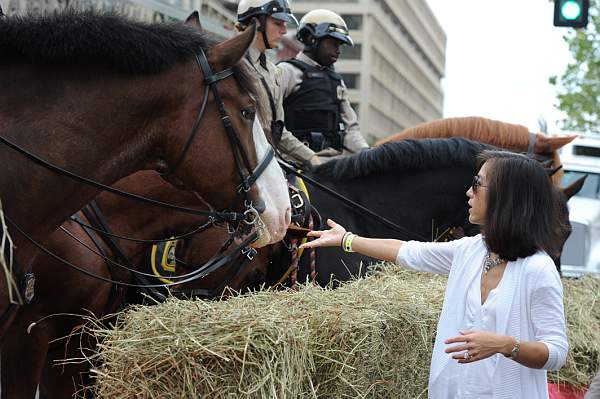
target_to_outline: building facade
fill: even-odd
[[[111,10],[134,19],[147,22],[171,21],[184,20],[194,10],[200,10],[200,19],[203,29],[212,33],[220,39],[224,39],[232,36],[235,16],[220,0],[0,0],[3,4],[6,15],[23,15],[27,14],[46,15],[70,8],[82,10],[93,9],[107,11]]]
[[[352,48],[343,46],[341,58],[335,65],[336,71],[342,74],[348,87],[352,105],[358,114],[362,132],[369,143],[425,121],[441,118],[443,113],[443,94],[441,82],[445,69],[446,35],[425,0],[328,0],[324,1],[308,0],[295,0],[291,6],[298,19],[311,10],[317,8],[329,9],[341,15],[347,24],[355,44]]]

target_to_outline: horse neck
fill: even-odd
[[[333,217],[337,221],[341,221],[346,228],[358,234],[377,237],[393,237],[407,239],[430,239],[432,235],[448,227],[462,226],[466,222],[467,202],[466,192],[474,172],[468,168],[446,168],[444,169],[391,171],[349,180],[335,180],[321,181],[328,187],[409,231],[413,236],[407,237],[369,216],[355,212],[346,206],[341,206],[342,202],[317,189],[311,189],[311,199],[324,219]]]
[[[110,229],[116,234],[129,237],[148,239],[163,239],[173,235],[178,235],[188,231],[205,222],[206,218],[166,209],[158,207],[106,193],[102,193],[96,199]],[[136,173],[121,180],[115,187],[139,195],[180,206],[201,209],[205,208],[199,199],[193,193],[177,189],[162,179],[155,172],[146,171]],[[121,240],[120,244],[128,256],[136,256],[140,250],[140,245],[133,242]]]
[[[154,168],[157,157],[156,150],[161,134],[168,133],[165,117],[155,122],[152,117],[164,108],[173,109],[173,88],[166,90],[164,80],[171,81],[173,71],[158,75],[133,77],[114,74],[101,70],[81,70],[46,67],[42,70],[28,65],[2,67],[3,83],[3,95],[0,99],[0,134],[51,163],[104,184],[109,185],[137,170]],[[69,216],[98,194],[99,190],[82,184],[35,165],[29,160],[2,145],[0,155],[6,168],[0,176],[0,193],[5,213],[36,240],[42,240]],[[21,237],[16,237],[17,246],[30,245]]]

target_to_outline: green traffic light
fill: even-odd
[[[569,1],[566,1],[562,6],[560,11],[563,18],[570,21],[578,19],[581,15],[582,12],[580,2],[573,0]]]

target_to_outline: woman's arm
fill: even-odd
[[[444,343],[449,344],[459,342],[463,344],[447,348],[445,353],[455,353],[452,357],[460,363],[470,363],[487,358],[497,353],[507,356],[510,356],[517,342],[515,337],[501,335],[489,332],[481,331],[461,331],[461,336],[448,339]],[[521,341],[519,345],[519,350],[517,355],[515,361],[527,367],[539,369],[543,368],[547,363],[549,355],[548,347],[543,342],[527,341]],[[465,351],[469,352],[468,359],[465,358]]]
[[[520,349],[515,360],[526,367],[550,370],[560,369],[566,361],[568,350],[563,303],[563,293],[560,278],[552,261],[547,257],[547,264],[540,268],[536,275],[531,279],[534,283],[532,284],[530,317],[534,336],[532,341],[521,341]],[[462,363],[477,361],[488,357],[496,353],[510,354],[515,345],[515,338],[482,331],[460,331],[460,336],[445,340],[445,344],[458,343],[462,344],[446,348],[446,353],[455,353],[452,357]],[[469,360],[465,360],[464,353],[469,350]],[[534,267],[534,265],[525,264],[524,267]]]
[[[378,259],[397,263],[417,271],[445,274],[449,273],[457,246],[461,240],[441,243],[432,242],[424,243],[413,241],[407,242],[391,239],[375,239],[356,236],[352,239],[352,251]],[[301,248],[322,247],[341,247],[343,237],[346,232],[345,228],[331,220],[326,220],[331,230],[321,231],[312,231],[308,235],[318,239],[302,244]]]
[[[352,249],[353,251],[367,256],[386,261],[395,262],[403,241],[391,239],[375,239],[355,236],[352,241]],[[327,223],[331,228],[330,230],[318,231],[312,231],[307,234],[311,237],[317,238],[304,244],[300,248],[327,247],[341,247],[343,237],[347,230],[342,226],[329,219],[328,218]]]

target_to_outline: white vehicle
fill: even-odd
[[[587,175],[585,183],[579,193],[572,197],[568,202],[572,232],[563,249],[561,260],[561,268],[564,276],[579,276],[585,273],[590,273],[600,275],[600,135],[598,138],[588,137],[578,138],[563,148],[560,155],[565,174],[563,186],[571,183],[582,176]]]

